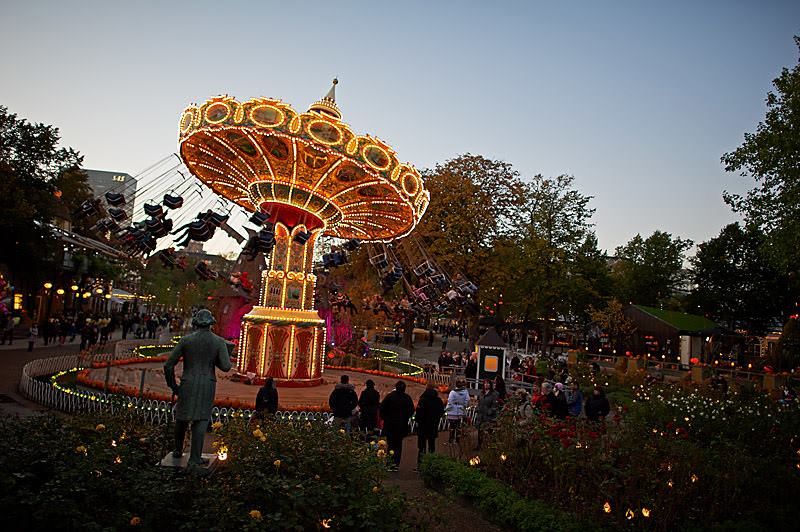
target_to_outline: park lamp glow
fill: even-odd
[[[79,288],[78,286],[73,284],[70,288],[74,292],[79,290]]]
[[[65,292],[63,288],[58,288],[56,291],[57,294],[59,295],[63,295]]]
[[[51,289],[53,286],[53,284],[49,282],[45,282],[43,286],[47,290]]]
[[[90,297],[92,295],[88,292],[86,292],[82,294],[82,297],[85,299]]]

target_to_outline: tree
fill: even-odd
[[[755,227],[743,227],[736,222],[723,228],[718,236],[699,245],[696,255],[691,259],[694,288],[689,298],[689,310],[697,309],[731,329],[741,326],[756,334],[763,334],[775,320],[781,317],[785,304],[786,289],[784,277],[778,275],[763,252],[764,235]]]
[[[0,262],[9,268],[15,277],[34,282],[51,273],[59,266],[54,260],[59,244],[51,232],[49,225],[56,216],[67,217],[83,201],[89,197],[86,174],[79,170],[83,158],[71,148],[58,148],[59,133],[57,128],[41,124],[32,124],[8,112],[7,108],[0,106],[0,212],[4,213],[0,219]]]
[[[724,199],[735,211],[743,214],[747,223],[761,230],[765,236],[763,247],[778,272],[787,277],[787,306],[784,316],[797,312],[798,276],[798,265],[800,261],[800,62],[792,69],[783,68],[780,76],[773,81],[775,92],[770,91],[766,97],[767,112],[764,120],[757,125],[755,133],[746,133],[743,144],[732,152],[724,154],[721,159],[727,172],[738,172],[744,177],[752,177],[757,185],[743,196],[724,192]],[[800,37],[795,36],[795,42],[800,49]]]
[[[461,273],[484,288],[496,265],[491,262],[494,242],[501,237],[513,233],[519,224],[519,209],[524,200],[524,184],[510,164],[500,161],[490,160],[478,155],[464,154],[422,173],[431,196],[431,200],[425,215],[416,230],[416,235],[422,239],[428,249],[434,252],[437,260],[452,274]]]
[[[656,231],[645,240],[638,234],[623,246],[616,248],[617,261],[613,268],[613,274],[615,278],[617,295],[622,301],[654,306],[661,304],[668,300],[685,279],[683,268],[684,254],[694,244],[691,240],[674,237],[667,232]]]
[[[551,323],[559,317],[583,313],[587,307],[575,308],[575,304],[581,305],[585,289],[591,289],[580,277],[584,272],[580,269],[586,265],[581,254],[590,250],[584,246],[596,245],[591,228],[590,220],[595,210],[588,207],[591,197],[582,194],[574,188],[574,177],[567,175],[560,175],[551,179],[537,174],[525,188],[525,202],[521,214],[522,221],[518,231],[521,256],[515,269],[516,274],[512,290],[511,305],[516,304],[524,322],[532,318],[542,318],[543,343],[550,341]]]
[[[624,312],[624,308],[621,302],[615,298],[610,300],[605,308],[600,308],[590,307],[589,312],[592,320],[599,325],[602,330],[608,335],[612,348],[616,350],[621,350],[627,347],[636,330],[636,328],[633,321],[625,316]]]

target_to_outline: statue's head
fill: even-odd
[[[208,328],[212,325],[216,323],[216,321],[211,312],[205,309],[201,309],[193,316],[192,321],[192,326],[199,328]]]

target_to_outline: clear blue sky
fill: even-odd
[[[523,175],[572,173],[581,192],[594,196],[596,230],[602,247],[611,250],[636,234],[661,229],[699,242],[716,235],[723,224],[736,219],[721,199],[722,190],[743,191],[752,183],[722,170],[719,155],[735,148],[763,117],[765,94],[782,67],[796,65],[798,53],[791,37],[800,32],[800,2],[754,1],[416,2],[265,2],[2,1],[0,5],[0,104],[26,118],[59,126],[64,143],[84,153],[86,167],[135,173],[177,148],[178,116],[186,105],[219,94],[280,97],[302,110],[325,93],[334,74],[340,76],[337,97],[345,119],[356,131],[376,134],[394,146],[402,158],[422,169],[466,152],[507,160]]]

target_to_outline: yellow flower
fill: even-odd
[[[212,424],[212,429],[215,430],[222,428],[222,423],[219,421],[217,421]]]
[[[85,446],[81,445],[75,448],[75,452],[78,453],[82,453],[86,455],[87,453],[87,449]]]
[[[97,424],[95,428],[96,431],[100,431],[105,429],[106,428],[105,425],[101,424]]]
[[[138,526],[141,522],[141,521],[140,517],[136,516],[135,516],[131,518],[130,523],[131,526]]]
[[[273,463],[273,465],[277,468],[281,466],[281,461],[280,459],[276,459]]]
[[[378,458],[382,458],[385,457],[386,454],[384,450],[383,449],[379,449],[376,454]]]
[[[249,516],[253,519],[256,520],[260,520],[262,519],[262,515],[260,511],[254,509],[249,512]]]
[[[386,449],[388,448],[388,444],[386,440],[382,439],[378,441],[378,447],[385,450]]]
[[[339,431],[341,434],[345,434],[346,431],[344,429],[340,429]]]
[[[650,514],[650,510],[647,508],[642,508],[641,513],[642,511],[642,514],[645,518],[649,518]]]
[[[262,432],[260,428],[258,428],[253,431],[253,434],[255,437],[260,439],[265,437],[264,433]]]
[[[625,514],[627,519],[630,520],[635,516],[634,512],[629,508],[628,507]]]

